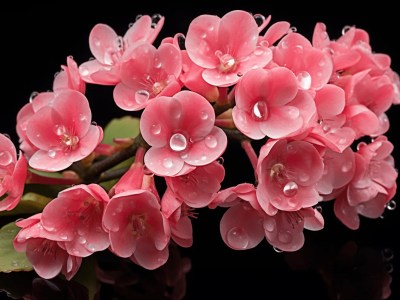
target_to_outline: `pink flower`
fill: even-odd
[[[20,153],[18,159],[17,157],[16,148],[10,139],[4,135],[0,133],[0,211],[11,210],[17,206],[23,194],[25,182],[27,175],[27,159]]]
[[[146,165],[151,171],[160,176],[176,176],[185,174],[195,169],[195,167],[206,165],[217,159],[225,151],[227,144],[227,138],[224,132],[219,128],[214,126],[215,116],[213,109],[209,102],[202,96],[190,91],[182,91],[171,97],[160,97],[155,101],[150,102],[142,114],[140,125],[140,130],[144,139],[151,147],[146,153],[144,160]]]
[[[25,252],[28,259],[32,265],[36,273],[43,278],[48,279],[56,277],[61,272],[69,281],[76,274],[82,262],[82,258],[67,253],[63,246],[63,242],[59,242],[49,239],[45,230],[40,222],[41,218],[41,214],[36,214],[26,219],[16,222],[16,225],[22,228],[14,239],[14,247],[17,252]]]
[[[258,44],[259,29],[252,15],[247,12],[239,10],[235,10],[225,14],[222,18],[212,15],[203,15],[199,16],[192,21],[187,32],[185,44],[188,55],[193,62],[204,69],[202,75],[205,81],[212,85],[219,86],[229,86],[237,83],[242,75],[253,68],[261,68],[268,64],[272,57],[272,53],[270,49]]]
[[[273,57],[273,62],[289,69],[296,75],[299,88],[306,90],[317,90],[323,87],[329,80],[332,74],[333,66],[331,57],[323,51],[317,48],[313,47],[309,40],[300,34],[292,32],[288,34],[279,41],[278,45],[274,48]]]
[[[309,127],[310,120],[314,117],[316,112],[314,100],[310,94],[303,91],[299,91],[296,76],[289,70],[282,67],[277,67],[269,70],[262,69],[252,70],[245,74],[236,87],[236,91],[235,95],[236,105],[233,109],[232,114],[234,122],[238,129],[246,135],[253,139],[261,139],[267,136],[273,138],[281,138],[295,135],[300,133]]]
[[[395,193],[396,189],[396,180],[398,175],[394,167],[394,162],[391,153],[393,149],[393,145],[389,142],[385,136],[379,136],[371,144],[360,143],[358,147],[359,149],[355,154],[355,171],[354,176],[351,181],[335,201],[335,214],[345,225],[352,229],[357,229],[359,226],[359,219],[358,214],[371,218],[378,218],[383,212],[387,203],[391,200]]]
[[[52,240],[63,242],[65,249],[69,254],[82,257],[86,257],[97,251],[101,251],[109,247],[109,243],[108,234],[102,229],[102,217],[106,204],[109,199],[107,193],[99,186],[95,184],[84,185],[80,184],[67,189],[59,193],[57,197],[44,208],[41,219],[42,224],[45,230],[49,232],[48,235]]]
[[[143,43],[124,54],[120,72],[121,81],[116,86],[114,90],[114,99],[117,105],[124,110],[135,111],[142,109],[152,100],[160,96],[171,96],[180,91],[181,87],[178,78],[181,72],[181,59],[180,50],[170,43],[164,43],[157,49],[150,44]]]
[[[155,269],[164,264],[168,258],[168,245],[170,238],[170,230],[167,219],[163,216],[158,199],[151,191],[140,189],[136,189],[117,194],[111,198],[104,211],[103,222],[104,228],[108,231],[111,245],[111,250],[117,255],[121,257],[128,257],[134,262],[147,269]]]
[[[297,211],[279,211],[275,216],[264,215],[263,226],[266,238],[269,243],[276,248],[282,251],[298,251],[304,244],[304,235],[303,230],[304,228],[310,230],[315,231],[323,229],[324,225],[324,220],[321,214],[315,209],[309,207],[307,208],[303,208]]]
[[[86,83],[82,79],[79,73],[79,70],[77,64],[71,56],[67,56],[67,66],[63,65],[61,67],[62,69],[56,76],[53,83],[53,88],[54,92],[59,92],[65,89],[69,89],[78,91],[84,94],[86,89]]]
[[[109,26],[105,24],[97,24],[91,31],[89,37],[89,43],[90,49],[96,60],[90,60],[79,66],[79,70],[82,77],[86,82],[105,85],[114,85],[120,82],[120,66],[122,58],[125,52],[133,48],[139,43],[145,42],[150,44],[154,42],[164,23],[164,17],[155,14],[153,18],[147,15],[143,15],[129,28],[124,37],[118,36],[116,32]]]
[[[219,163],[215,161],[205,166],[200,166],[187,174],[173,177],[165,177],[166,182],[168,187],[179,201],[184,203],[190,207],[195,208],[199,208],[207,206],[212,201],[212,197],[220,190],[222,181],[225,175],[225,168]],[[162,202],[165,202],[164,198]]]
[[[269,142],[261,148],[257,166],[257,175],[258,179],[257,196],[259,202],[262,208],[268,215],[272,215],[276,214],[278,210],[289,211],[297,211],[302,208],[310,207],[317,204],[321,199],[317,190],[317,184],[323,174],[324,165],[320,154],[312,144],[304,141],[294,141],[280,140],[276,142]]]
[[[38,149],[29,159],[29,165],[33,168],[40,170],[51,171],[59,171],[69,167],[72,163],[80,160],[88,156],[96,147],[101,141],[103,134],[102,128],[91,124],[91,111],[87,100],[85,96],[77,91],[70,90],[66,90],[57,94],[53,101],[42,107],[31,116],[27,122],[26,136],[30,143]]]

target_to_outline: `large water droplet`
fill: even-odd
[[[172,168],[173,167],[173,163],[172,159],[168,158],[164,158],[163,161],[163,166],[168,169]]]
[[[292,197],[296,195],[298,191],[298,187],[297,183],[293,181],[289,181],[288,184],[287,182],[283,188],[283,194],[287,197]]]
[[[249,240],[247,232],[243,228],[237,227],[233,227],[228,231],[227,236],[227,241],[230,246],[235,249],[241,250],[246,249],[249,243]]]
[[[13,162],[13,158],[10,152],[6,151],[2,151],[1,153],[0,151],[0,165],[5,166],[6,166]]]
[[[268,108],[265,102],[263,101],[259,101],[255,103],[252,110],[252,115],[254,119],[259,120],[265,120],[268,116]]]
[[[310,89],[312,81],[311,75],[306,71],[302,71],[297,74],[298,86],[302,89],[306,90]]]
[[[258,26],[260,26],[264,23],[266,18],[261,14],[254,14],[253,17],[256,22]]]
[[[161,126],[158,122],[157,124],[153,124],[151,127],[151,132],[155,135],[159,135],[161,132]]]
[[[344,173],[346,173],[350,171],[353,166],[353,165],[352,161],[348,161],[344,163],[341,167],[341,171]]]
[[[207,147],[212,149],[216,147],[218,145],[218,141],[217,140],[214,136],[210,135],[205,138],[205,143]]]
[[[186,149],[187,147],[187,140],[185,136],[183,134],[179,133],[176,133],[172,135],[170,139],[170,146],[172,150],[177,151],[182,151]]]
[[[282,243],[286,244],[290,243],[293,239],[293,237],[291,233],[292,232],[286,231],[282,231],[278,233],[278,240]]]
[[[140,105],[144,103],[148,100],[150,95],[148,91],[144,90],[137,90],[135,94],[135,101]]]
[[[39,95],[39,92],[35,91],[33,91],[30,95],[29,102],[32,103],[32,101],[33,101],[35,97]]]
[[[300,112],[298,108],[293,106],[290,106],[286,107],[286,113],[289,118],[294,119],[298,118],[300,116]]]

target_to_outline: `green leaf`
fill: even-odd
[[[124,117],[112,119],[106,126],[104,130],[104,134],[103,138],[102,143],[111,145],[114,144],[113,139],[116,138],[132,138],[136,137],[139,133],[139,119],[129,116],[124,116]]]
[[[43,211],[43,209],[51,200],[52,199],[32,192],[28,192],[22,197],[19,203],[13,210],[0,212],[0,216],[12,215],[31,214],[35,214]]]
[[[6,272],[4,273],[19,271],[30,271],[33,269],[24,252],[16,252],[13,245],[13,241],[20,229],[14,222],[4,225],[0,230],[0,272]]]
[[[49,172],[41,171],[31,168],[29,168],[29,172],[34,173],[41,176],[45,177],[56,178],[64,178],[62,174],[59,172]]]

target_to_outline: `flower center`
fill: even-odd
[[[134,236],[139,236],[137,237],[143,236],[146,230],[147,226],[146,218],[145,215],[141,214],[137,215],[133,215],[131,218],[131,222],[130,223],[132,232]]]
[[[233,57],[233,56],[227,53],[225,54],[221,54],[223,53],[219,50],[218,49],[215,53],[220,62],[219,69],[220,71],[225,73],[233,71],[236,67],[237,66],[236,61]]]

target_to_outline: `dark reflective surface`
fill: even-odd
[[[325,229],[319,232],[306,232],[306,245],[297,253],[277,253],[264,241],[254,249],[243,251],[230,250],[219,237],[219,223],[223,210],[199,210],[199,219],[193,220],[194,232],[194,246],[188,249],[172,247],[168,264],[157,270],[151,271],[143,270],[129,261],[120,259],[107,252],[97,254],[85,264],[84,274],[68,282],[61,278],[46,280],[39,278],[32,272],[26,273],[0,274],[0,299],[88,299],[89,294],[96,294],[97,299],[317,299],[339,300],[400,299],[400,250],[399,246],[400,209],[385,212],[383,219],[371,220],[362,218],[360,231],[352,231],[344,227],[333,215],[331,203],[324,203]],[[185,32],[191,20],[202,13],[223,14],[232,9],[244,9],[255,13],[272,14],[273,21],[287,20],[297,27],[299,32],[310,38],[316,21],[326,22],[331,37],[338,37],[343,26],[354,24],[370,33],[371,43],[376,51],[389,54],[392,58],[393,70],[400,71],[400,53],[396,38],[398,25],[396,19],[387,18],[377,21],[380,7],[390,7],[383,2],[368,15],[363,12],[342,14],[336,12],[344,9],[334,6],[330,12],[325,8],[320,14],[300,15],[296,10],[262,1],[255,4],[230,1],[223,8],[204,4],[195,8],[192,3],[181,6],[170,4],[163,7],[155,4],[127,9],[123,6],[121,12],[112,14],[104,9],[99,13],[79,12],[79,7],[70,7],[70,15],[62,15],[58,10],[33,12],[16,10],[4,13],[10,16],[12,21],[0,20],[5,35],[3,39],[8,55],[3,56],[3,71],[8,80],[3,85],[0,131],[8,133],[17,142],[14,126],[16,113],[29,98],[30,92],[50,90],[53,75],[65,61],[66,56],[71,55],[79,62],[85,61],[91,56],[87,42],[90,30],[96,23],[104,22],[122,34],[138,14],[160,13],[166,15],[166,25],[159,36],[164,37],[179,32]],[[224,157],[227,174],[223,185],[227,187],[244,181],[251,182],[253,178],[248,162],[237,145],[233,145]],[[98,92],[95,87],[89,87],[88,92],[93,96],[93,119],[102,127],[111,118],[127,114],[117,109],[111,100],[112,90]],[[392,107],[388,113],[392,126],[387,135],[395,146],[394,155],[396,161],[400,161],[399,119],[400,107]]]

